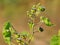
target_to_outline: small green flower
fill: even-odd
[[[44,10],[45,12],[45,7],[41,6],[40,10],[43,12]]]

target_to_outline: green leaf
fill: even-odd
[[[58,32],[58,35],[55,35],[51,38],[50,45],[60,45],[60,29]]]
[[[6,32],[8,31],[3,31],[3,37],[5,41],[5,42],[9,44],[11,40],[11,32],[10,31]]]
[[[7,31],[3,32],[3,35],[6,37],[10,37],[11,36],[11,32],[10,31]]]
[[[45,18],[45,21],[44,21],[47,26],[52,26],[53,25],[48,18]]]
[[[4,25],[4,29],[9,29],[11,26],[10,22],[6,22]]]
[[[9,28],[11,27],[11,24],[8,22],[7,21],[4,25],[2,33],[3,33],[3,37],[6,43],[10,44],[11,38],[11,32]]]
[[[56,35],[52,37],[51,40],[50,45],[59,45],[59,43],[58,39],[59,41],[58,36],[57,37]]]
[[[9,44],[10,44],[11,39],[9,38],[11,37],[7,37],[6,39],[5,37],[5,42]]]
[[[43,22],[48,26],[53,26],[53,25],[49,19],[45,17],[41,16],[40,18],[42,22]]]

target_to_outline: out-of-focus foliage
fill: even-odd
[[[59,43],[58,39],[59,41],[58,36],[54,35],[56,36],[53,36],[51,40],[50,45],[59,45]]]
[[[50,45],[60,45],[60,31],[59,29],[58,35],[56,35],[51,38]]]

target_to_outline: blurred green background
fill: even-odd
[[[48,27],[44,25],[41,26],[45,29],[44,32],[37,33],[34,35],[35,39],[30,45],[49,45],[49,42],[52,36],[56,34],[57,34],[58,30],[59,28],[60,30],[60,0],[0,0],[0,45],[7,45],[4,41],[2,37],[2,31],[4,22],[8,21],[9,20],[18,32],[20,32],[25,30],[29,31],[29,28],[27,22],[28,24],[28,18],[26,12],[27,11],[31,9],[32,5],[39,3],[43,4],[42,5],[46,7],[46,8],[45,12],[41,13],[41,15],[43,15],[49,18],[56,26],[52,27]],[[39,25],[38,24],[38,26],[39,26]]]

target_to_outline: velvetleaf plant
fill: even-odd
[[[31,34],[26,31],[18,33],[13,26],[8,20],[4,25],[2,33],[3,33],[3,37],[5,41],[8,45],[16,45],[11,41],[12,39],[15,40],[18,44],[19,45],[30,45],[28,44],[32,41],[34,33],[42,31],[41,32],[45,31],[44,30],[41,26],[37,28],[39,29],[36,31],[34,29],[35,26],[41,23],[43,23],[47,26],[53,26],[53,25],[49,19],[43,16],[38,17],[40,18],[40,21],[39,22],[35,24],[34,20],[35,22],[35,18],[37,18],[40,14],[40,13],[45,11],[45,7],[43,7],[39,2],[37,5],[33,5],[30,11],[27,11],[27,15],[29,19],[28,20],[28,24],[30,28],[30,29],[32,32],[32,34]]]

